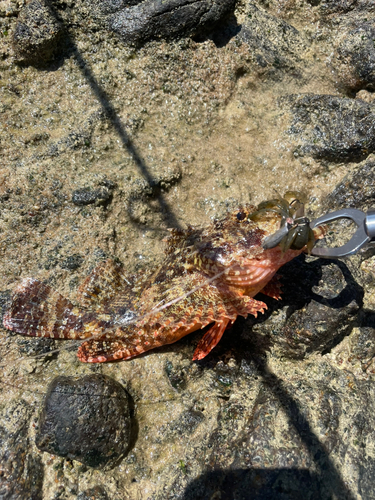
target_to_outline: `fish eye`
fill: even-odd
[[[243,221],[245,220],[247,216],[246,212],[242,211],[241,211],[239,212],[238,212],[236,216],[238,221]]]

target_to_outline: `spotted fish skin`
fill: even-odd
[[[78,349],[78,356],[81,361],[95,363],[131,358],[156,347],[175,342],[187,334],[210,325],[194,352],[193,360],[202,359],[216,346],[225,331],[239,316],[256,315],[267,308],[266,304],[254,298],[260,291],[276,299],[280,299],[280,287],[273,277],[280,267],[300,254],[305,249],[284,251],[277,247],[265,250],[262,245],[265,238],[279,229],[282,215],[273,209],[253,221],[249,215],[257,211],[254,205],[244,205],[204,228],[189,227],[185,230],[172,230],[166,241],[165,259],[159,268],[144,276],[128,276],[120,264],[110,259],[99,264],[78,289],[77,306],[44,283],[27,277],[15,288],[10,306],[3,320],[5,328],[24,335],[64,339],[86,339]]]

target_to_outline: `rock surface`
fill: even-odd
[[[357,27],[350,28],[343,31],[340,42],[338,43],[334,60],[333,65],[345,87],[353,91],[360,89],[364,89],[375,90],[375,48],[374,44],[375,34],[375,27],[372,23],[366,22]]]
[[[43,464],[40,456],[32,451],[28,434],[32,411],[27,402],[21,399],[17,401],[12,400],[8,400],[1,404],[0,447],[1,472],[0,477],[0,495],[3,500],[16,500],[22,498],[31,498],[38,500],[43,498],[42,494],[43,478],[44,473],[43,468]]]
[[[167,228],[205,225],[239,203],[257,203],[291,189],[306,191],[309,218],[346,206],[367,209],[374,206],[374,94],[372,84],[372,38],[374,7],[373,0],[305,1],[258,0],[236,4],[230,13],[228,3],[187,3],[143,3],[134,0],[69,0],[38,3],[45,25],[38,25],[28,5],[18,0],[0,1],[0,241],[1,311],[5,311],[11,289],[24,277],[33,277],[44,281],[75,303],[77,288],[100,260],[117,258],[129,273],[146,273],[161,262]],[[78,362],[76,343],[21,337],[0,329],[1,404],[0,409],[1,497],[121,500],[125,497],[154,500],[226,498],[367,499],[374,498],[375,256],[372,248],[339,263],[301,257],[280,272],[284,292],[280,301],[258,296],[269,304],[266,314],[238,320],[204,361],[192,362],[193,352],[204,332],[196,332],[177,342],[126,362],[91,365]],[[83,451],[79,425],[69,426],[70,438],[56,442],[37,426],[45,395],[54,380],[82,380],[99,374],[119,383],[133,399],[129,452],[123,449],[127,440],[115,441],[105,467],[93,469],[93,435],[106,427],[98,425],[98,411],[106,418],[113,408],[114,399],[88,391],[78,393],[73,383],[68,394],[49,392],[49,399],[70,400],[93,416],[82,429],[91,436]],[[339,245],[351,234],[351,227],[344,222],[331,226],[325,243]],[[61,431],[65,417],[74,422],[64,402],[52,428]],[[29,38],[16,42],[17,25],[24,19],[31,31]],[[51,438],[49,451],[41,452],[36,446],[36,439]],[[115,428],[125,417],[121,409],[111,413]],[[125,42],[128,19],[135,21],[129,36],[136,46]],[[214,19],[204,17],[216,13],[223,23],[213,27]],[[118,17],[119,34],[112,31]],[[170,33],[165,30],[175,20]]]
[[[333,161],[353,161],[363,159],[370,153],[375,152],[375,106],[360,100],[356,100],[327,95],[296,95],[281,100],[281,104],[289,104],[293,116],[292,124],[287,133],[296,138],[298,142],[294,152],[295,155],[309,155],[315,158]]]
[[[344,178],[326,198],[324,202],[324,207],[328,210],[332,211],[337,210],[341,207],[357,208],[365,211],[371,208],[375,207],[375,192],[374,187],[375,165],[375,155],[370,155],[367,159],[354,168],[351,172],[347,174]]]
[[[41,0],[32,0],[22,8],[14,31],[13,38],[17,60],[26,64],[32,64],[38,67],[48,64],[62,49],[64,29],[62,24],[56,18],[47,1]]]
[[[206,30],[210,30],[234,9],[235,0],[215,0],[211,2],[204,0],[147,0],[139,4],[119,11],[109,17],[107,21],[110,29],[120,36],[122,40],[128,43],[137,44],[152,39],[169,39],[184,36],[189,36],[201,34]]]
[[[364,292],[361,286],[357,283],[344,263],[307,258],[304,263],[304,258],[299,258],[285,266],[280,272],[285,298],[281,304],[270,303],[270,316],[263,324],[262,319],[254,325],[252,332],[267,336],[273,344],[277,356],[295,359],[300,359],[312,354],[328,352],[346,336],[351,333],[362,305]]]
[[[284,21],[274,16],[271,16],[254,5],[250,4],[245,22],[244,22],[238,35],[238,39],[244,42],[249,48],[249,54],[261,68],[268,70],[268,74],[275,76],[282,70],[294,71],[299,72],[298,66],[306,52],[308,43],[298,31],[296,28]]]

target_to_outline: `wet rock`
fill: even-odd
[[[375,173],[375,155],[370,155],[366,160],[357,166],[351,171],[344,178],[326,198],[323,203],[323,209],[331,211],[345,207],[354,208],[365,210],[375,207],[375,189],[374,185]]]
[[[323,353],[328,351],[352,331],[359,312],[362,305],[363,293],[362,287],[357,283],[346,265],[341,262],[333,262],[319,259],[303,264],[300,259],[296,259],[282,268],[281,272],[283,288],[283,305],[281,310],[277,310],[277,306],[274,302],[269,305],[275,308],[275,312],[263,323],[258,323],[253,326],[253,332],[268,335],[272,342],[277,356],[300,359],[318,352]]]
[[[360,27],[351,30],[345,29],[340,36],[340,40],[333,59],[333,66],[338,77],[345,87],[351,90],[366,89],[375,90],[375,47],[374,43],[375,37],[375,25],[367,23],[361,23]]]
[[[60,267],[63,269],[71,270],[75,270],[79,268],[82,264],[84,260],[84,259],[81,255],[77,254],[72,254],[74,255],[69,256],[60,263]]]
[[[365,369],[367,364],[371,361],[375,354],[375,326],[359,326],[361,327],[356,328],[350,338],[350,356],[360,361]],[[364,324],[368,324],[370,322],[375,325],[375,319],[373,313],[364,314],[363,321]]]
[[[204,419],[204,415],[201,411],[197,411],[192,409],[186,411],[181,415],[179,417],[177,421],[173,422],[169,425],[169,432],[180,434],[178,435],[193,433],[197,427]]]
[[[372,427],[374,420],[372,414],[366,416],[368,409],[356,409],[352,406],[358,398],[373,408],[371,384],[355,384],[355,390],[348,395],[346,391],[347,374],[323,362],[304,365],[296,379],[286,381],[280,377],[284,367],[279,368],[277,375],[267,368],[267,363],[258,363],[257,372],[260,382],[256,395],[245,394],[240,400],[232,400],[223,404],[217,418],[216,428],[211,432],[205,455],[206,472],[198,477],[192,477],[181,496],[177,495],[182,482],[181,478],[176,478],[171,489],[177,498],[188,500],[196,498],[235,498],[243,500],[276,499],[283,500],[308,498],[312,500],[316,498],[328,500],[334,497],[348,499],[353,497],[335,464],[347,459],[356,471],[351,477],[354,483],[359,484],[358,464],[366,464],[365,433],[373,434]],[[364,473],[369,479],[369,470],[364,466]],[[346,437],[342,441],[343,428]],[[304,369],[307,375],[303,376]]]
[[[13,334],[9,331],[8,335],[15,335],[15,341],[18,346],[20,354],[30,356],[39,356],[43,354],[47,355],[52,354],[56,347],[56,343],[53,339],[43,338],[28,338]]]
[[[239,500],[265,500],[269,499],[282,500],[286,500],[292,498],[297,500],[301,499],[312,500],[315,498],[322,498],[318,475],[313,473],[308,470],[298,469],[291,470],[287,469],[272,470],[268,469],[237,469],[212,471],[204,474],[188,484],[182,500],[194,500],[198,498],[235,498]]]
[[[285,22],[259,9],[251,3],[248,7],[248,14],[245,21],[242,26],[237,38],[247,44],[249,48],[250,55],[258,66],[276,73],[281,69],[294,69],[301,61],[301,57],[306,49],[306,44],[298,30]]]
[[[90,375],[81,377],[67,377],[63,376],[55,378],[48,390],[39,420],[39,427],[36,439],[37,448],[50,453],[77,460],[90,467],[99,468],[112,467],[122,459],[127,451],[129,444],[131,425],[128,397],[122,386],[112,379],[101,375]]]
[[[98,189],[84,188],[75,190],[72,194],[72,201],[75,205],[79,206],[83,206],[91,204],[100,205],[105,205],[109,203],[112,197],[112,190],[105,186]]]
[[[39,66],[44,66],[50,62],[61,49],[64,31],[62,24],[56,18],[47,1],[41,0],[32,0],[21,9],[13,37],[16,58],[18,62]]]
[[[375,8],[374,4],[372,0],[312,0],[308,1],[314,5],[318,4],[320,11],[323,15],[340,14],[351,12],[359,13],[368,14],[375,12]]]
[[[143,0],[93,0],[89,3],[91,3],[91,7],[98,17],[100,14],[104,16],[110,14],[114,14],[120,10],[121,10],[134,5],[140,4]]]
[[[166,363],[165,370],[168,378],[172,387],[177,390],[181,391],[181,390],[185,389],[186,385],[186,375],[185,370],[173,366],[172,362],[168,361]]]
[[[292,115],[292,124],[287,133],[297,142],[294,152],[295,156],[311,156],[318,159],[324,159],[335,162],[360,160],[364,158],[370,153],[375,151],[375,106],[363,101],[326,95],[301,95],[288,96],[280,100],[281,105],[290,107]]]
[[[2,326],[3,318],[4,315],[9,306],[11,298],[11,293],[8,289],[4,291],[0,291],[0,326]]]
[[[137,44],[153,39],[169,39],[179,37],[196,35],[212,28],[234,9],[235,0],[215,0],[211,2],[204,0],[148,0],[137,5],[119,11],[107,18],[109,28],[120,36],[126,43]]]
[[[109,498],[103,486],[98,485],[78,494],[77,499],[78,500],[108,500]]]
[[[57,157],[71,150],[84,149],[89,148],[91,144],[91,140],[96,126],[103,120],[105,115],[100,109],[89,114],[89,116],[79,124],[77,124],[77,128],[59,140],[51,144],[45,152],[39,155],[36,155],[36,158],[40,159],[44,158]]]
[[[0,483],[0,496],[2,500],[16,500],[28,498],[38,500],[42,500],[43,496],[42,488],[43,484],[43,466],[39,457],[34,455],[30,448],[28,434],[29,422],[32,410],[29,404],[21,399],[17,401],[11,401],[7,400],[0,413],[1,424],[0,429],[0,460],[1,464]]]

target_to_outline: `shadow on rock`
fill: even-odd
[[[278,351],[278,355],[300,359],[314,352],[327,353],[352,331],[362,304],[364,292],[362,287],[356,282],[345,262],[319,259],[308,262],[306,256],[301,256],[283,267],[280,272],[282,286],[282,299],[277,302],[262,295],[256,298],[263,300],[267,303],[268,310],[257,318],[250,317],[244,326],[244,336],[257,348],[263,349],[272,346]],[[250,332],[246,331],[250,326]],[[266,344],[264,338],[268,338]]]
[[[202,475],[188,485],[182,498],[184,500],[194,500],[198,498],[202,500],[215,498],[229,500],[285,500],[296,499],[294,500],[327,499],[331,497],[322,495],[319,475],[304,469],[289,469],[251,469],[215,470]]]

